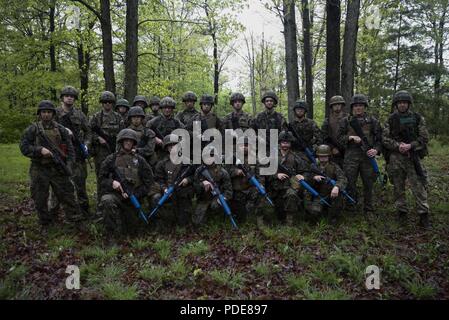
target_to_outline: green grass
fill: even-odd
[[[203,241],[205,240],[198,240],[200,241],[196,241],[185,244],[184,246],[179,249],[181,256],[185,257],[190,255],[193,256],[202,256],[206,254],[210,249],[208,244]]]
[[[137,285],[127,286],[119,282],[111,282],[109,283],[105,283],[102,287],[102,292],[106,299],[115,300],[134,300],[138,298],[139,294],[138,290]]]
[[[209,274],[212,280],[217,284],[223,286],[225,286],[232,290],[236,290],[242,288],[244,284],[245,280],[245,279],[244,275],[240,272],[236,272],[232,270],[215,269],[215,270],[210,271]]]
[[[103,248],[97,245],[93,245],[95,246],[89,246],[82,249],[80,253],[84,258],[88,259],[92,259],[101,262],[105,262],[114,259],[118,254],[120,249],[116,246],[114,246],[110,248]]]
[[[162,262],[168,262],[169,259],[171,255],[171,251],[172,243],[170,240],[162,239],[158,239],[157,241],[153,243],[152,247],[157,253],[159,257]]]

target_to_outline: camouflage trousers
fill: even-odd
[[[357,189],[356,187],[358,177],[360,173],[363,185],[364,211],[374,211],[373,200],[373,188],[376,176],[373,168],[367,156],[360,150],[348,150],[345,155],[344,162],[344,171],[348,180],[347,192],[355,197],[356,202],[357,200]]]
[[[317,198],[306,200],[305,209],[307,213],[313,216],[318,216],[327,214],[331,217],[335,217],[339,216],[343,208],[344,202],[343,196],[340,194],[337,198],[333,199],[327,196],[326,201],[331,205],[330,209],[328,206],[321,203],[319,198]]]
[[[108,152],[106,148],[102,147],[97,147],[96,150],[94,158],[95,170],[96,175],[97,179],[97,202],[99,198],[100,200],[101,198],[101,181],[99,181],[99,176],[101,165],[106,158],[110,153]]]
[[[245,221],[248,215],[256,213],[256,211],[260,206],[261,200],[256,190],[254,189],[248,189],[250,190],[234,191],[233,193],[233,197],[230,202],[232,213],[236,215],[237,219],[241,221]]]
[[[137,234],[142,222],[141,221],[136,210],[129,201],[122,198],[121,195],[114,193],[107,193],[102,196],[98,207],[100,214],[103,218],[103,222],[107,233],[117,236],[124,235],[133,235]]]
[[[155,218],[163,220],[173,225],[177,223],[180,225],[185,226],[189,224],[191,220],[193,210],[192,197],[193,191],[192,187],[187,187],[176,191],[176,193],[171,196],[158,211]],[[152,209],[156,206],[158,202],[163,195],[160,191],[159,193],[154,193],[151,197]]]
[[[299,195],[299,191],[292,188],[276,190],[271,190],[270,194],[275,206],[275,209],[278,220],[283,221],[287,220],[288,222],[293,221],[294,217],[299,215],[302,210],[301,203],[301,199]]]
[[[77,201],[83,214],[87,216],[89,212],[89,206],[88,197],[86,189],[87,170],[87,166],[85,161],[80,162],[76,161],[72,167],[73,173],[70,179],[74,186]],[[50,189],[48,204],[50,212],[57,212],[59,209],[59,202],[52,189]]]
[[[208,213],[209,213],[213,215],[217,215],[224,214],[224,212],[221,206],[218,202],[217,198],[215,198],[211,200],[198,200],[197,205],[194,212],[193,213],[192,218],[192,222],[194,226],[198,226],[204,223],[206,219]]]
[[[406,198],[406,180],[408,180],[413,195],[415,199],[417,213],[421,215],[425,215],[429,213],[429,206],[427,198],[427,191],[425,178],[420,178],[416,173],[412,160],[406,156],[398,153],[393,153],[390,158],[387,168],[389,177],[394,187],[394,191],[395,205],[398,212],[406,213],[408,210]],[[424,167],[423,169],[425,174],[426,174]]]
[[[55,167],[32,164],[30,168],[31,190],[31,195],[37,211],[40,223],[45,225],[53,222],[55,218],[54,213],[49,212],[48,207],[49,190],[51,186],[57,200],[61,203],[67,219],[70,222],[76,222],[82,219],[82,217],[79,206],[75,196],[75,192],[73,184],[69,177],[63,174],[58,170]]]

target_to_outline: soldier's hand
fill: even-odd
[[[209,191],[212,189],[212,184],[208,181],[206,180],[202,182],[203,184],[204,189],[208,192]]]
[[[68,128],[66,128],[67,131],[70,136],[73,136],[73,132]]]
[[[180,182],[179,186],[183,187],[187,185],[189,181],[187,180],[189,179],[185,178]]]
[[[339,188],[336,186],[334,186],[331,192],[331,198],[337,198],[339,194]]]
[[[157,145],[162,145],[163,143],[163,142],[160,138],[156,137],[155,140]]]
[[[282,181],[287,179],[290,177],[286,174],[282,173],[278,173],[277,176],[278,179]]]
[[[129,197],[127,193],[122,193],[122,196],[124,199],[128,199]]]
[[[102,144],[107,144],[107,141],[103,138],[99,136],[98,139],[101,145]]]
[[[42,156],[48,158],[53,156],[52,152],[46,148],[43,147],[41,150],[41,154],[44,155]]]
[[[115,180],[112,182],[112,186],[114,190],[120,191],[120,193],[122,193],[123,196],[124,192],[120,183],[121,182],[119,182]]]
[[[324,179],[326,178],[320,175],[317,175],[312,178],[316,181],[319,182],[320,182]]]
[[[399,149],[400,153],[404,154],[408,152],[411,148],[411,144],[409,144],[401,143],[399,147]]]
[[[333,148],[332,150],[332,154],[335,155],[339,155],[340,154],[340,150],[339,152],[338,148]]]
[[[305,180],[305,177],[302,175],[299,174],[295,176],[297,180],[298,179],[300,181]]]
[[[239,169],[237,169],[236,174],[238,176],[244,176],[244,174],[243,170]]]
[[[358,136],[349,136],[349,141],[353,140],[356,144],[360,144],[361,142],[361,138]]]
[[[371,149],[367,151],[367,156],[371,158],[375,157],[377,154],[378,153],[376,149]]]

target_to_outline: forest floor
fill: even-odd
[[[324,218],[317,221],[300,221],[292,228],[274,222],[258,229],[253,216],[240,227],[239,232],[232,231],[228,220],[218,217],[211,219],[206,226],[196,233],[184,228],[149,227],[138,237],[123,240],[111,245],[100,224],[89,223],[85,231],[75,231],[62,222],[46,234],[41,232],[29,193],[28,159],[21,155],[17,145],[0,145],[0,299],[449,299],[449,146],[432,140],[430,156],[424,161],[430,176],[429,194],[432,228],[426,231],[417,226],[418,217],[412,210],[407,223],[401,224],[397,221],[392,201],[392,184],[383,189],[376,185],[377,212],[369,215],[343,213],[342,221],[334,227]],[[366,268],[373,264],[380,268],[380,290],[366,290]],[[66,285],[66,268],[70,264],[80,268],[80,290],[67,290]],[[95,193],[95,175],[91,170],[88,180],[89,195]],[[96,207],[92,198],[91,207]]]

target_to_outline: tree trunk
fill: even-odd
[[[306,81],[305,86],[306,84],[306,100],[309,106],[309,110],[308,114],[307,114],[309,118],[313,119],[313,86],[312,63],[312,54],[310,30],[310,23],[309,4],[308,0],[302,0],[303,23],[304,53],[304,64]]]
[[[103,62],[105,85],[105,89],[114,93],[115,93],[116,89],[116,85],[114,71],[113,49],[112,38],[112,29],[110,11],[110,0],[101,0],[100,4],[101,18],[102,37],[103,53]]]
[[[326,104],[325,110],[327,117],[329,113],[328,103],[331,97],[340,93],[340,21],[341,15],[340,0],[326,0],[326,9],[327,15],[326,28],[327,32],[326,39]]]
[[[341,72],[341,93],[347,103],[346,106],[346,112],[349,113],[349,102],[354,92],[354,77],[356,58],[357,37],[358,33],[358,26],[360,11],[360,0],[349,0],[348,2],[346,18],[344,38],[342,69]]]
[[[215,32],[212,33],[213,47],[213,51],[214,71],[214,101],[216,106],[218,102],[219,84],[219,78],[220,74],[219,70],[218,51],[218,45],[216,36]]]
[[[87,115],[89,110],[88,105],[87,95],[89,86],[89,81],[90,59],[90,53],[85,51],[84,47],[82,42],[80,42],[77,47],[78,59],[78,63],[80,78],[80,102],[82,111]]]
[[[292,121],[294,117],[293,112],[293,107],[299,96],[298,62],[297,45],[296,30],[295,7],[295,2],[292,0],[283,0],[283,19],[284,29],[285,51],[286,74],[288,102],[288,113],[289,121]]]
[[[126,45],[125,68],[124,91],[124,96],[128,101],[132,101],[137,94],[138,78],[138,0],[127,0],[126,21]]]
[[[56,73],[55,72],[57,71],[56,60],[56,51],[54,42],[55,22],[55,12],[56,0],[51,0],[50,5],[49,20],[50,30],[50,46],[49,50],[50,58],[50,72]],[[51,90],[51,94],[53,101],[57,101],[57,97],[56,88],[52,87]]]

